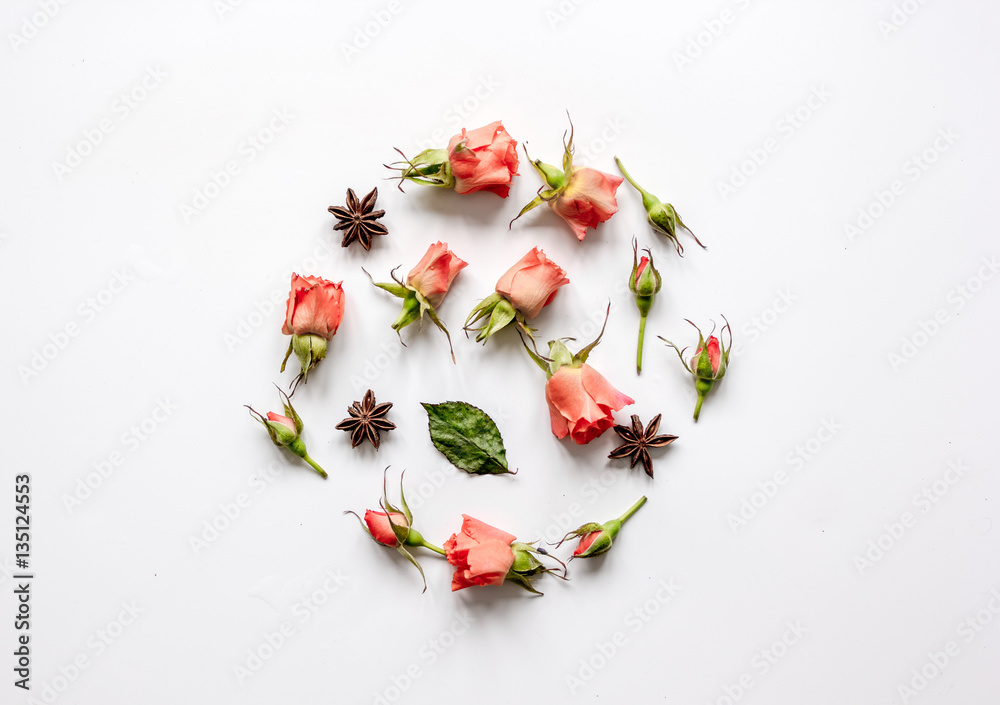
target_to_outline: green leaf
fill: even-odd
[[[491,418],[480,409],[464,402],[445,402],[440,404],[421,403],[428,415],[430,436],[435,446],[455,466],[469,474],[499,474],[510,473],[505,455],[505,450],[499,430]]]

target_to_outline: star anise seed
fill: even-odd
[[[361,402],[355,401],[348,409],[349,416],[337,425],[336,429],[351,433],[352,448],[356,447],[364,440],[368,440],[378,451],[380,444],[380,431],[389,431],[396,428],[395,424],[384,418],[393,405],[390,401],[376,405],[374,393],[368,389]]]
[[[358,241],[366,251],[371,249],[373,236],[388,234],[387,228],[376,221],[384,216],[385,210],[373,210],[378,194],[376,187],[370,192],[360,202],[352,188],[347,190],[347,207],[331,206],[327,210],[338,219],[338,223],[334,226],[334,230],[345,230],[341,246],[346,248],[353,242]]]
[[[643,464],[645,471],[649,476],[653,478],[653,464],[648,449],[653,448],[665,447],[677,439],[677,435],[656,435],[661,418],[660,413],[650,421],[648,426],[644,429],[639,417],[635,415],[631,416],[632,426],[614,425],[614,430],[625,443],[611,452],[608,457],[612,459],[631,458],[630,468],[634,468],[639,461]]]

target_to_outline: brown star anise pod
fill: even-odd
[[[647,474],[653,478],[653,469],[652,460],[648,452],[648,448],[654,448],[665,447],[677,439],[677,435],[656,435],[661,417],[659,413],[650,422],[648,426],[644,429],[638,415],[631,415],[632,426],[614,425],[614,430],[625,442],[610,453],[608,457],[612,459],[631,457],[630,468],[634,468],[637,463],[641,461]]]
[[[374,393],[368,389],[361,402],[355,401],[348,409],[349,416],[337,425],[335,429],[351,432],[352,448],[357,446],[365,439],[369,440],[377,451],[380,445],[380,431],[389,431],[396,428],[395,424],[387,420],[385,416],[392,407],[392,403],[387,402],[376,405]]]
[[[352,188],[347,190],[347,207],[329,206],[328,211],[340,221],[334,226],[334,230],[345,230],[341,246],[347,248],[352,242],[358,241],[366,251],[371,249],[373,236],[388,234],[387,228],[376,221],[384,216],[385,210],[373,211],[378,194],[376,187],[370,192],[360,202]]]

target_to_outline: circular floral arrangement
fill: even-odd
[[[616,425],[613,413],[635,403],[586,362],[605,332],[573,354],[563,340],[550,340],[546,352],[539,352],[531,323],[569,281],[566,272],[535,246],[500,277],[494,290],[467,315],[464,329],[485,345],[491,337],[508,328],[516,332],[527,355],[547,374],[544,390],[553,436],[585,445],[612,428],[623,442],[608,458],[628,458],[633,468],[639,463],[653,477],[651,450],[672,444],[678,436],[659,433],[660,414],[646,425],[634,414],[629,425]],[[438,546],[423,538],[406,503],[401,473],[398,507],[390,501],[384,480],[380,511],[368,509],[358,518],[362,528],[379,546],[393,548],[424,574],[411,549],[422,548],[445,557],[453,569],[452,590],[512,582],[537,595],[533,582],[547,573],[565,579],[568,565],[536,541],[528,542],[465,514],[460,530]],[[281,390],[282,413],[249,411],[263,425],[273,443],[300,457],[325,479],[329,475],[306,451],[303,421],[292,405],[292,397],[324,357],[344,315],[345,293],[342,285],[316,276],[293,274],[281,333],[291,337],[280,371],[294,352],[300,366],[287,394]],[[573,132],[571,124],[560,168],[526,156],[543,182],[535,197],[510,222],[544,204],[565,221],[579,241],[618,212],[617,189],[626,181],[640,193],[650,228],[668,239],[683,258],[678,230],[686,231],[704,248],[672,207],[641,187],[615,157],[621,176],[573,165]],[[404,181],[450,189],[461,195],[486,191],[506,199],[519,165],[516,142],[499,121],[452,136],[446,148],[427,150],[389,166]],[[432,443],[455,466],[470,474],[510,474],[500,430],[485,412],[463,401],[424,404]],[[396,332],[427,317],[452,343],[450,334],[437,311],[458,274],[468,265],[442,242],[435,242],[402,280],[393,269],[389,281],[371,284],[403,300],[402,308],[392,327]],[[728,323],[706,337],[693,322],[699,338],[693,354],[662,338],[677,354],[693,381],[698,395],[693,418],[697,421],[708,393],[726,373],[733,341]],[[346,248],[356,242],[369,251],[376,236],[389,234],[376,207],[377,188],[360,199],[348,188],[346,206],[330,206]],[[378,451],[381,435],[397,427],[388,417],[392,402],[378,402],[370,389],[360,401],[354,401],[337,429],[350,433],[353,448],[366,441]],[[637,242],[633,240],[633,266],[627,280],[640,315],[635,372],[641,374],[646,319],[663,282],[648,248],[640,259]],[[627,520],[647,501],[644,495],[619,517],[602,523],[590,521],[567,533],[555,548],[572,538],[577,542],[569,559],[599,556],[610,550]]]

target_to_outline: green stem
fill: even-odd
[[[307,462],[322,478],[326,479],[328,475],[325,470],[316,463],[307,453],[301,456],[305,462]]]
[[[636,363],[637,367],[637,374],[641,373],[642,363],[642,356],[644,344],[644,336],[647,317],[645,316],[640,316],[640,322]]]
[[[629,510],[618,519],[619,522],[623,523],[629,519],[647,500],[647,496],[642,496]]]
[[[420,545],[442,556],[446,555],[445,550],[428,542],[424,541]]]
[[[414,529],[410,528],[404,541],[405,545],[413,547],[423,547],[441,555],[446,555],[446,552],[441,548],[427,542],[424,538],[421,533]]]
[[[615,157],[616,164],[627,181],[639,192],[644,195],[648,193],[640,186],[636,182],[626,169],[619,158]]]
[[[705,398],[705,394],[699,393],[698,399],[695,408],[693,417],[696,422],[698,421],[702,405]]]

